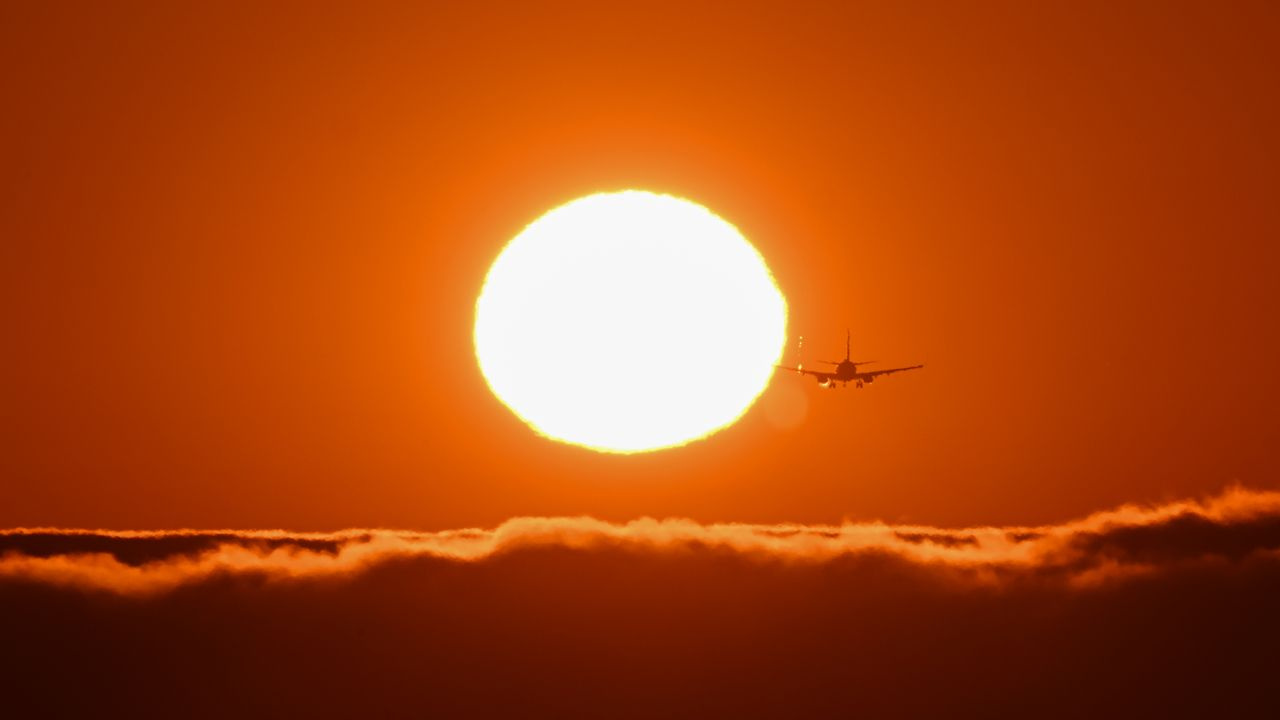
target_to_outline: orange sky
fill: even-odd
[[[687,516],[700,521],[833,522],[845,517],[943,525],[1053,522],[1119,504],[1213,492],[1232,482],[1277,488],[1277,407],[1280,129],[1280,25],[1273,4],[1237,2],[1224,14],[1216,4],[1079,4],[734,3],[689,10],[683,3],[390,4],[346,10],[280,3],[209,7],[42,3],[0,8],[0,64],[5,94],[0,262],[0,320],[4,328],[0,526],[345,528],[491,526],[516,515]],[[742,422],[708,440],[675,450],[633,457],[603,456],[537,438],[489,394],[471,356],[472,307],[489,263],[507,240],[546,209],[591,191],[630,187],[685,195],[735,223],[765,255],[790,303],[792,328],[816,354],[837,354],[849,325],[858,355],[928,366],[857,392],[821,392],[809,381],[781,375]],[[784,428],[782,407],[805,403],[804,422]]]

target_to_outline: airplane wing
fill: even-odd
[[[805,375],[809,375],[813,376],[820,382],[829,382],[835,379],[835,375],[831,373],[827,373],[801,368],[803,367],[791,367],[775,365],[776,368],[790,371]]]
[[[899,372],[923,368],[923,364],[903,367],[863,372],[858,373],[859,378],[868,379]]]

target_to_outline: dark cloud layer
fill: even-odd
[[[1205,502],[1123,508],[1059,526],[954,530],[869,524],[822,527],[727,525],[645,520],[618,526],[587,519],[516,519],[495,530],[420,533],[362,530],[331,534],[264,532],[132,532],[17,530],[0,534],[0,636],[3,640],[2,702],[19,717],[116,715],[224,717],[234,715],[413,717],[464,716],[710,717],[1272,716],[1280,709],[1273,684],[1280,671],[1280,495],[1237,490]]]

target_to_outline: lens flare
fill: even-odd
[[[495,395],[529,426],[546,437],[604,452],[632,453],[680,445],[727,427],[743,415],[767,386],[786,339],[786,303],[761,255],[734,226],[693,201],[641,191],[593,194],[549,211],[514,238],[493,262],[477,302],[474,338],[478,366]]]

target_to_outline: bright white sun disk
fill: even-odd
[[[525,422],[545,436],[607,452],[638,452],[682,444],[714,432],[741,417],[767,385],[785,344],[786,304],[761,256],[736,228],[698,204],[670,196],[630,191],[590,195],[549,211],[513,239],[492,264],[477,302],[474,338],[479,367],[494,393]]]

